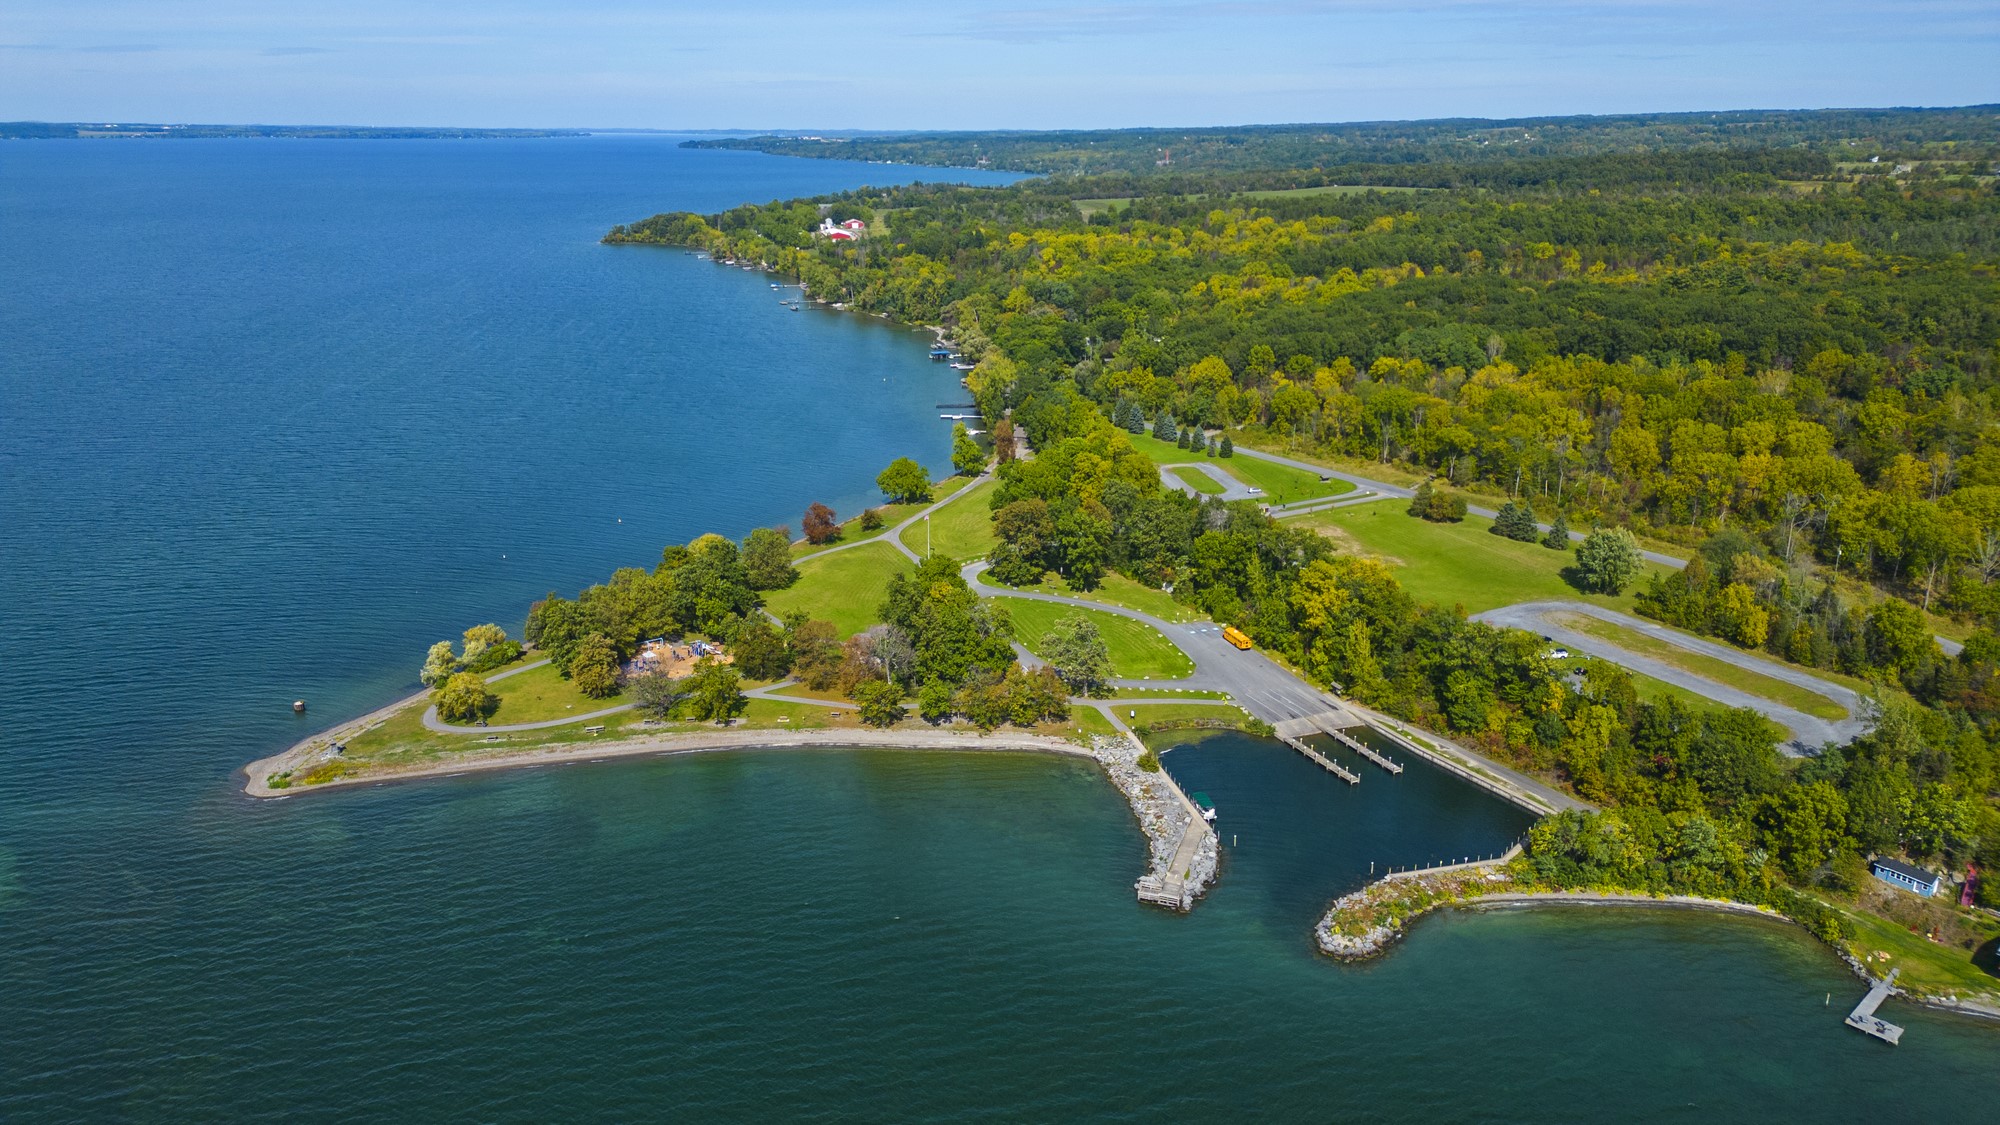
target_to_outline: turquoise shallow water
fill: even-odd
[[[1368,863],[1408,863],[1504,845],[1520,824],[1507,808],[1422,770],[1347,790],[1283,749],[1226,735],[1168,753],[1168,768],[1216,797],[1232,847],[1217,891],[1188,918],[1139,908],[1140,839],[1115,791],[1084,764],[1042,757],[783,751],[588,765],[256,803],[236,794],[238,765],[406,689],[425,643],[479,620],[516,622],[529,597],[651,560],[664,540],[789,518],[814,497],[852,508],[883,461],[907,451],[941,465],[948,443],[933,406],[954,384],[907,334],[858,318],[783,312],[761,278],[669,253],[596,246],[608,224],[673,206],[712,207],[863,183],[900,170],[680,151],[654,139],[513,144],[13,145],[0,151],[0,583],[0,1120],[430,1120],[1143,1117],[1381,1120],[1757,1120],[1856,1113],[1882,1120],[1983,1120],[2000,1091],[1994,1030],[1897,1007],[1911,1034],[1894,1053],[1838,1025],[1855,982],[1796,930],[1754,921],[1553,911],[1431,918],[1384,961],[1346,969],[1312,955],[1308,929],[1326,900],[1365,879]]]

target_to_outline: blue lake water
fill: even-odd
[[[1856,982],[1795,929],[1749,921],[1548,911],[1428,919],[1391,958],[1350,969],[1314,957],[1308,929],[1326,900],[1364,881],[1369,862],[1406,864],[1504,845],[1521,827],[1508,808],[1423,770],[1347,789],[1273,744],[1220,735],[1168,753],[1168,768],[1216,797],[1232,847],[1213,895],[1189,918],[1141,909],[1130,892],[1143,850],[1121,800],[1089,767],[1034,757],[772,752],[582,766],[254,803],[236,793],[238,766],[408,689],[426,644],[484,620],[516,627],[529,599],[653,561],[666,541],[789,522],[813,499],[847,512],[874,501],[873,474],[899,454],[943,467],[956,377],[925,359],[922,336],[861,317],[783,310],[767,279],[665,250],[599,246],[608,226],[676,207],[704,210],[913,177],[915,170],[682,150],[660,137],[522,142],[12,143],[0,154],[0,881],[0,1120],[251,1119],[430,1120],[1143,1117],[1593,1121],[1870,1115],[1879,1120],[1979,1120],[2000,1094],[1995,1030],[1897,1007],[1911,1033],[1893,1054],[1838,1024]]]

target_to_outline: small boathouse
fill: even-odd
[[[1870,866],[1871,873],[1884,882],[1926,897],[1934,896],[1940,888],[1942,880],[1940,876],[1925,869],[1886,858],[1878,858],[1871,861]]]

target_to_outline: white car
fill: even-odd
[[[1550,650],[1547,658],[1561,660],[1570,658],[1571,654],[1566,648],[1557,647]]]

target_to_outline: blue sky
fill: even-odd
[[[2000,100],[2000,0],[1773,0],[1401,0],[1090,0],[1069,6],[1040,0],[946,0],[809,4],[790,0],[679,2],[487,0],[11,0],[0,8],[0,119],[701,128],[1030,128],[1180,125],[1749,108],[1966,104]]]

